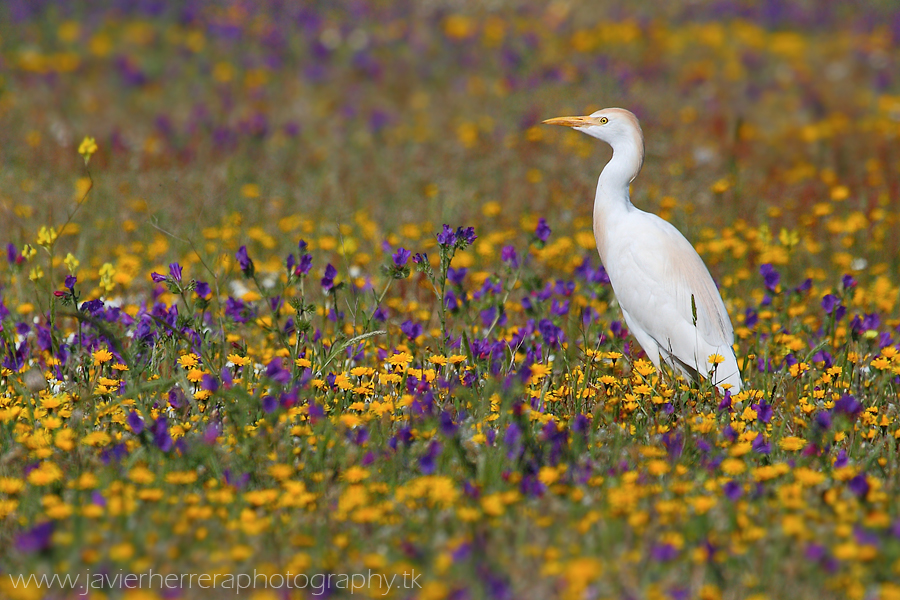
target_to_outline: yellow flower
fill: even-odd
[[[40,466],[30,472],[27,479],[32,485],[41,486],[55,482],[61,479],[63,474],[61,469],[55,463],[49,462],[43,462]]]
[[[129,542],[124,542],[113,546],[109,550],[109,556],[112,560],[124,562],[130,559],[134,554],[134,548]]]
[[[746,470],[746,464],[742,461],[734,458],[730,458],[725,460],[720,464],[723,472],[730,475],[736,475],[742,473]]]
[[[485,514],[492,516],[499,516],[504,512],[505,508],[500,494],[493,494],[484,497],[481,501],[482,508]]]
[[[93,360],[93,365],[100,365],[110,361],[113,357],[112,353],[106,349],[101,349],[96,351],[92,354]]]
[[[390,364],[395,366],[398,365],[405,365],[411,362],[413,359],[412,355],[406,352],[401,352],[391,356],[387,361]]]
[[[195,471],[173,471],[166,474],[165,479],[166,482],[172,484],[188,484],[193,483],[197,480],[198,476]]]
[[[181,356],[178,361],[180,365],[184,368],[188,368],[196,366],[199,362],[198,357],[192,353],[188,353]]]
[[[79,266],[80,262],[72,253],[68,253],[64,260],[64,264],[65,264],[70,273],[74,274]]]
[[[795,479],[799,482],[803,484],[812,486],[817,485],[825,481],[826,477],[823,473],[805,467],[801,467],[794,470],[793,474]]]
[[[98,147],[95,141],[95,138],[86,136],[81,143],[77,152],[84,158],[85,165],[87,165],[92,155],[97,151]]]
[[[31,269],[29,273],[29,278],[32,282],[43,278],[44,274],[42,268],[38,265]]]
[[[294,470],[292,466],[280,463],[278,464],[269,465],[268,470],[269,474],[274,478],[280,481],[286,480],[293,474]]]
[[[338,419],[345,427],[351,428],[356,426],[362,424],[363,421],[357,415],[351,414],[344,414]]]
[[[549,374],[551,370],[549,366],[543,364],[535,363],[530,366],[531,373],[531,377],[530,381],[534,382],[538,382],[540,381]]]
[[[110,435],[103,431],[95,431],[82,438],[82,443],[89,446],[106,446],[111,440]]]
[[[369,472],[361,467],[354,465],[346,470],[343,475],[343,479],[351,483],[357,483],[369,477]]]
[[[37,244],[41,246],[48,247],[54,243],[58,236],[58,232],[53,227],[47,228],[46,226],[42,226],[38,233],[37,240]]]
[[[538,476],[539,481],[545,485],[549,486],[558,481],[560,474],[558,470],[553,467],[545,466],[540,469]]]
[[[16,478],[2,477],[0,480],[0,492],[9,495],[19,493],[24,487],[24,481]]]
[[[806,441],[802,438],[794,436],[788,436],[783,438],[779,442],[779,446],[783,449],[789,451],[796,451],[801,449],[806,446]]]
[[[102,265],[99,272],[100,276],[100,287],[104,289],[107,293],[114,289],[115,285],[113,278],[116,273],[116,270],[111,263],[107,262]]]
[[[155,475],[150,470],[143,466],[139,465],[131,469],[128,474],[128,478],[135,483],[142,484],[147,484],[152,483],[155,479]]]
[[[708,361],[710,364],[717,365],[721,363],[725,360],[723,356],[719,354],[713,354],[708,357]]]
[[[227,356],[227,360],[233,364],[237,366],[245,366],[250,363],[250,359],[247,357],[243,357],[239,355],[233,353],[228,355]]]
[[[634,370],[638,372],[640,375],[645,377],[650,375],[656,371],[652,364],[648,361],[641,359],[634,362]]]

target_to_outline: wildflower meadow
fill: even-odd
[[[900,600],[900,11],[891,2],[532,2],[98,0],[94,2],[4,1],[0,7],[0,538],[0,599],[381,598],[432,599]],[[647,145],[643,169],[632,185],[632,203],[677,225],[704,258],[731,314],[745,389],[734,394],[655,370],[628,331],[595,246],[590,220],[596,180],[611,151],[597,140],[540,121],[611,106],[625,107],[639,116]]]

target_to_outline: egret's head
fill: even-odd
[[[543,123],[570,127],[606,142],[615,148],[622,143],[631,143],[642,149],[643,145],[642,132],[638,121],[634,114],[627,110],[619,108],[607,108],[595,112],[587,116],[559,117],[546,120]]]

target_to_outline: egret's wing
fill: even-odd
[[[623,223],[622,230],[615,232],[615,250],[609,258],[607,269],[619,302],[630,315],[665,351],[687,365],[705,370],[707,356],[715,352],[730,355],[734,337],[729,316],[719,293],[704,263],[691,245],[674,226],[654,215],[635,210],[629,213],[629,223]],[[694,316],[696,307],[696,328]]]

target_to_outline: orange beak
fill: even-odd
[[[566,117],[558,117],[545,120],[543,124],[557,125],[571,127],[587,126],[591,124],[590,117],[580,116],[570,116]]]

